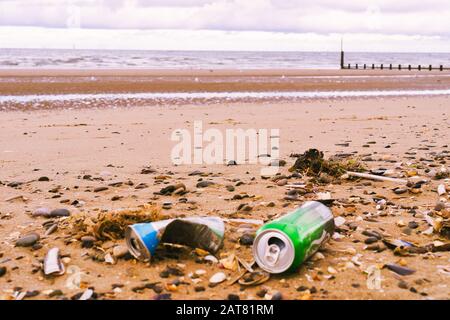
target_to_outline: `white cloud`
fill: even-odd
[[[100,47],[98,43],[115,43],[115,47],[126,48],[123,43],[140,47],[177,48],[202,48],[213,45],[210,49],[232,47],[237,50],[243,47],[278,49],[279,45],[270,45],[264,41],[280,41],[283,48],[310,48],[312,43],[318,48],[330,47],[327,42],[335,39],[338,34],[346,34],[346,41],[350,47],[355,39],[364,44],[363,48],[380,50],[380,45],[387,49],[387,43],[402,51],[427,47],[429,51],[448,51],[450,32],[450,3],[446,0],[357,0],[317,0],[313,1],[295,0],[0,0],[0,46],[26,45],[67,47],[69,42],[80,46]],[[308,43],[281,43],[287,39],[300,42],[307,39]],[[144,39],[151,39],[152,44],[138,42]],[[249,33],[261,40],[248,38]],[[47,43],[45,39],[53,37],[53,42]],[[75,27],[82,30],[66,30]],[[210,33],[203,30],[218,31]],[[54,28],[54,30],[39,28]]]
[[[186,30],[121,30],[99,29],[56,29],[29,27],[0,27],[0,41],[3,47],[16,48],[71,48],[75,47],[79,49],[125,49],[148,50],[200,50],[283,51],[339,51],[341,34],[291,33],[251,31]],[[428,52],[450,52],[450,42],[438,36],[416,36],[353,33],[344,35],[346,51],[383,51],[398,52],[405,51]]]

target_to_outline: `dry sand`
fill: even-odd
[[[279,291],[285,299],[450,299],[450,256],[447,251],[399,257],[388,248],[380,252],[365,249],[363,230],[369,229],[420,245],[449,240],[436,233],[429,235],[421,234],[430,227],[424,219],[424,212],[431,209],[434,216],[449,214],[448,207],[438,212],[433,210],[439,199],[448,204],[448,193],[439,197],[435,191],[441,183],[450,188],[449,180],[434,180],[427,176],[427,170],[449,169],[450,97],[435,97],[308,100],[303,102],[248,102],[178,105],[77,109],[62,108],[51,110],[51,103],[41,110],[0,111],[0,267],[6,267],[6,274],[0,277],[0,297],[7,298],[18,292],[28,292],[28,299],[46,299],[51,290],[61,290],[64,294],[51,299],[70,298],[93,286],[99,298],[124,299],[153,299],[158,294],[152,289],[141,289],[146,284],[159,282],[163,293],[170,293],[172,299],[226,299],[231,292],[243,299],[260,299],[262,288],[271,293]],[[202,263],[188,248],[166,256],[167,250],[161,249],[159,257],[149,265],[130,259],[120,259],[113,265],[92,259],[102,251],[82,248],[79,241],[69,242],[74,238],[61,220],[57,231],[46,237],[43,224],[48,219],[32,217],[31,212],[40,207],[69,209],[73,217],[83,212],[93,216],[120,208],[131,208],[148,203],[172,202],[172,207],[163,213],[171,217],[205,215],[270,220],[327,190],[336,200],[331,208],[334,214],[345,218],[346,224],[339,231],[343,239],[330,241],[315,258],[303,265],[296,273],[273,276],[265,284],[247,288],[223,283],[213,288],[208,288],[208,278],[217,272],[224,272],[232,278],[237,272],[224,269],[217,264]],[[351,153],[368,161],[362,161],[370,169],[384,168],[393,169],[396,175],[418,175],[431,181],[421,187],[421,193],[394,194],[395,183],[383,182],[338,180],[331,183],[314,184],[312,193],[299,196],[298,201],[284,201],[288,188],[260,175],[261,165],[240,164],[236,166],[172,165],[170,152],[175,143],[169,140],[173,130],[183,127],[191,131],[195,120],[203,120],[204,129],[253,128],[280,128],[280,158],[288,162],[280,171],[290,183],[307,182],[309,177],[293,178],[287,169],[296,161],[288,156],[292,153],[301,153],[312,147],[322,150],[327,157],[339,153]],[[396,88],[449,88],[447,77],[395,81],[379,78],[342,84],[332,80],[307,80],[284,84],[291,90],[306,86],[355,89],[363,87]],[[71,289],[66,286],[68,274],[50,279],[43,277],[39,262],[52,247],[60,247],[67,266],[76,266],[83,271],[81,289]],[[0,83],[0,94],[85,92],[92,89],[82,79],[81,84],[60,86],[42,80],[47,74],[40,74],[38,84],[22,79],[23,83],[12,83],[4,78]],[[268,81],[268,87],[259,87],[269,73],[247,77],[243,82],[233,74],[227,76],[227,85],[222,78],[209,78],[208,83],[217,82],[224,91],[235,90],[233,83],[244,91],[246,80],[253,90],[276,89],[279,81]],[[251,260],[251,246],[239,245],[240,227],[227,225],[224,248],[217,254],[219,258],[233,253],[247,261]],[[381,269],[382,289],[367,288],[365,270],[371,266],[381,267],[386,263],[397,263],[416,270],[411,276],[400,276],[385,268]],[[152,194],[167,185],[180,182],[186,185],[188,203],[179,202],[179,196],[161,196]],[[34,231],[41,235],[42,248],[23,248],[14,246],[16,238]],[[125,92],[166,87],[164,81],[153,87],[149,83],[157,81],[152,76],[141,88],[134,81],[113,79]],[[182,78],[167,90],[209,90],[209,86]],[[166,265],[177,265],[185,274],[178,286],[170,286],[179,276],[159,277]],[[204,179],[213,180],[217,185],[200,190],[195,187],[200,176],[189,176],[195,169],[205,173]],[[124,245],[124,241],[96,243],[107,253],[116,245]],[[195,285],[188,273],[200,269],[207,271]],[[108,80],[97,80],[102,83],[93,87],[94,92],[110,91]],[[389,201],[386,208],[377,210],[375,200],[383,197]],[[253,209],[248,212],[238,212],[237,208],[244,202]],[[250,196],[241,200],[230,200],[236,193]],[[155,168],[156,173],[140,174],[145,167]],[[18,76],[3,71],[2,76],[10,79]],[[417,222],[418,228],[406,228],[409,222]],[[146,189],[134,189],[140,183],[148,184]],[[92,190],[106,185],[108,190],[97,192]],[[235,185],[235,191],[227,192],[226,185]],[[108,186],[115,182],[124,182],[120,187]],[[36,181],[45,175],[51,181]],[[22,182],[19,186],[7,186],[12,182]],[[201,286],[206,290],[197,292],[193,288]],[[78,207],[71,204],[76,200],[82,203]],[[162,175],[167,176],[166,180],[154,179]],[[121,196],[118,201],[110,201],[114,196]],[[124,183],[131,179],[133,186]],[[91,71],[81,76],[92,76]],[[274,201],[275,207],[266,206]]]

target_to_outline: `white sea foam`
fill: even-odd
[[[380,91],[376,90],[370,91],[310,91],[250,92],[185,92],[163,93],[109,93],[87,94],[67,94],[45,95],[14,95],[0,96],[0,103],[25,103],[47,101],[47,102],[58,101],[97,100],[160,100],[181,100],[204,99],[226,99],[230,100],[243,99],[266,99],[270,98],[277,99],[299,99],[322,98],[380,97],[389,96],[423,96],[450,95],[450,88],[443,90],[392,90]]]

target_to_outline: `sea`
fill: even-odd
[[[67,69],[89,68],[98,69],[115,69],[119,68],[142,69],[289,69],[340,69],[340,52],[251,52],[229,51],[161,51],[115,50],[41,49],[0,49],[0,69],[7,69],[18,68]],[[345,63],[358,64],[377,64],[410,65],[436,66],[443,65],[450,68],[450,53],[385,53],[345,52]]]

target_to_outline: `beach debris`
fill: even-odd
[[[336,157],[325,160],[323,152],[316,149],[310,149],[302,154],[291,155],[291,157],[297,157],[295,164],[289,170],[290,172],[297,171],[306,175],[315,177],[319,177],[324,174],[334,178],[339,177],[349,171],[357,171],[357,172],[365,170],[365,167],[358,161],[354,159],[348,159]]]
[[[428,223],[433,229],[434,231],[438,233],[443,237],[450,239],[450,220],[445,220],[441,217],[434,219],[431,217],[427,213],[423,216]]]
[[[14,196],[6,199],[5,202],[12,202],[16,201],[27,202],[29,199],[21,195],[17,196]]]
[[[157,222],[136,224],[129,226],[126,230],[126,240],[130,253],[136,258],[143,261],[149,261],[155,253],[156,248],[160,242],[163,243],[177,244],[200,249],[213,253],[217,252],[223,244],[224,231],[225,231],[223,220],[216,217],[190,217],[190,218],[162,220]]]
[[[266,282],[270,279],[270,273],[262,271],[257,271],[253,272],[247,273],[240,279],[239,279],[238,283],[243,286],[253,286],[260,285]]]
[[[92,298],[94,294],[94,290],[90,289],[85,290],[82,294],[78,299],[78,300],[83,301],[88,300]]]
[[[50,249],[47,253],[44,260],[44,266],[43,264],[44,273],[46,276],[55,275],[63,275],[65,272],[64,264],[62,262],[60,258],[60,252],[59,248],[55,247],[55,248]]]
[[[335,226],[334,217],[330,210],[320,202],[310,201],[295,210],[277,219],[262,226],[257,232],[253,247],[253,256],[260,268],[267,272],[276,274],[295,269],[307,259],[317,252],[322,245],[330,238],[334,232]],[[297,247],[309,248],[302,257],[302,259],[294,260],[295,252],[298,252]],[[306,229],[308,233],[308,237],[301,236]]]
[[[16,241],[15,245],[18,247],[30,247],[37,243],[38,242],[40,238],[39,234],[32,232],[21,237]]]
[[[231,254],[227,256],[227,257],[220,260],[219,261],[223,267],[224,268],[228,270],[235,271],[238,269],[239,263],[237,258],[235,254]]]
[[[215,273],[209,280],[209,286],[212,287],[213,287],[223,282],[227,279],[227,276],[222,272],[217,272],[219,273]]]
[[[124,239],[125,235],[125,231],[128,226],[133,224],[140,223],[150,222],[158,220],[161,218],[160,208],[154,205],[145,205],[140,208],[134,209],[125,209],[111,212],[101,213],[96,217],[86,214],[82,214],[72,217],[65,222],[65,226],[72,229],[80,240],[82,236],[92,236],[101,241]]]
[[[362,178],[379,181],[385,181],[394,182],[400,184],[405,184],[405,186],[408,182],[408,180],[396,178],[389,177],[371,174],[358,172],[347,171],[346,174],[347,175],[351,177],[355,177]]]
[[[402,276],[410,275],[416,272],[415,270],[397,265],[398,264],[385,264],[384,267]]]

